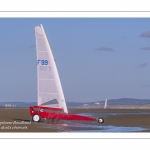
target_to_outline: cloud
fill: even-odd
[[[149,64],[146,62],[141,64],[140,63],[139,68],[143,68],[147,66]]]
[[[149,88],[150,88],[150,84],[146,84],[142,85],[142,87]]]
[[[147,51],[150,50],[150,47],[144,47],[140,49],[145,50]]]
[[[150,38],[150,31],[146,31],[141,34],[140,33],[140,37],[143,37]]]
[[[35,47],[35,45],[30,45],[29,48],[31,48]]]
[[[108,51],[106,52],[115,51],[111,48],[105,47],[101,47],[94,50],[103,51]]]
[[[124,39],[128,39],[128,37],[127,36],[123,36],[120,38]]]

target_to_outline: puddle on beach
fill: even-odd
[[[112,125],[106,126],[99,125],[91,124],[93,125],[88,124],[76,123],[54,123],[50,124],[47,124],[46,123],[45,128],[49,128],[58,129],[58,131],[63,132],[74,132],[72,133],[78,132],[79,134],[79,132],[83,133],[83,132],[87,133],[98,132],[113,132],[111,133],[116,132],[136,132],[146,130],[146,129],[139,127],[130,127],[114,126],[110,126]]]
[[[60,132],[79,132],[77,133],[82,132],[83,134],[83,132],[87,133],[98,132],[113,132],[111,133],[120,132],[138,132],[142,131],[147,130],[146,128],[136,127],[131,127],[117,126],[107,125],[107,126],[98,124],[90,123],[92,124],[87,124],[79,122],[79,123],[68,121],[61,121],[57,123],[44,123],[44,128],[46,128],[57,129],[59,133]],[[112,115],[119,115],[124,114],[126,113],[101,113],[103,114],[97,113],[81,113],[80,115],[93,117],[97,117],[101,115],[104,117]],[[131,112],[127,113],[126,114],[132,114],[132,112],[130,113]],[[143,113],[147,114],[146,112]],[[137,114],[139,113],[134,113]]]
[[[119,113],[82,113],[79,115],[90,116],[97,116],[98,117],[100,115],[104,116],[102,117],[106,116],[110,116],[123,115],[134,114],[138,114],[136,115],[140,114],[144,115],[145,114],[149,114],[150,116],[150,112],[125,112],[127,113],[123,112],[125,113],[117,112]]]
[[[133,132],[142,131],[146,129],[139,127],[123,127],[109,126],[104,126],[100,129],[102,130],[84,130],[72,131],[75,132],[83,132],[81,133],[85,132],[88,133],[91,132],[89,133],[94,132],[110,132],[114,133],[119,132]]]

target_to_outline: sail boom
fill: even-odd
[[[51,107],[43,106],[33,106],[33,108],[43,109],[52,110],[62,110],[62,108]]]

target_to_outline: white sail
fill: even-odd
[[[104,109],[108,108],[107,107],[107,98],[105,101]]]
[[[37,97],[38,105],[53,107],[58,108],[63,108],[64,112],[67,113],[68,113],[64,96],[60,80],[57,69],[53,54],[52,53],[48,40],[43,27],[44,26],[40,25],[35,27],[35,34],[36,44],[37,62]]]

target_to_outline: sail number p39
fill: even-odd
[[[38,64],[44,65],[48,65],[48,60],[38,60]]]

